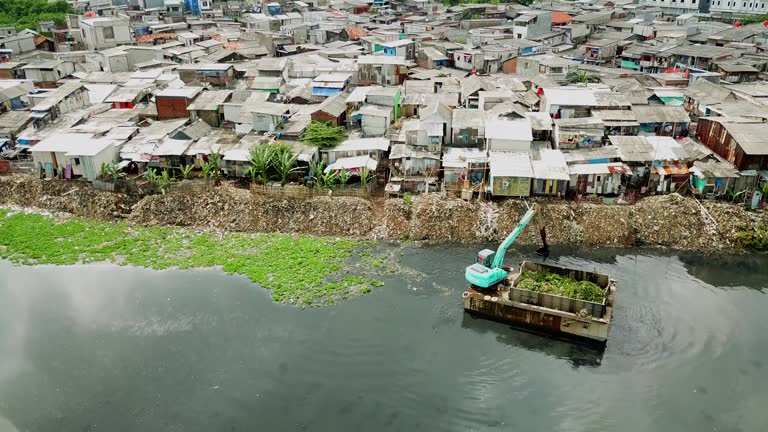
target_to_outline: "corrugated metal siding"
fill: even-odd
[[[187,107],[189,104],[185,98],[170,98],[156,97],[156,105],[158,113],[158,119],[168,119],[188,117]]]

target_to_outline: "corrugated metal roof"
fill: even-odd
[[[518,177],[533,178],[534,175],[529,154],[520,152],[509,152],[489,151],[490,177]]]
[[[189,140],[166,139],[150,154],[157,156],[179,156],[183,154],[192,142]]]
[[[658,161],[654,161],[652,169],[652,173],[656,174],[671,175],[684,175],[689,173],[687,165],[683,162],[677,161],[673,161],[662,163]]]
[[[532,141],[533,139],[530,119],[526,118],[510,120],[500,119],[492,119],[485,122],[485,135],[486,139],[496,139],[526,141]]]
[[[349,157],[337,159],[337,160],[326,167],[324,171],[326,173],[338,170],[354,170],[366,167],[370,170],[375,170],[379,163],[368,155],[363,156]]]
[[[197,97],[193,103],[189,105],[188,110],[204,110],[208,111],[217,110],[221,104],[225,103],[232,93],[232,90],[213,90],[211,91],[205,91]]]
[[[336,152],[377,150],[384,151],[389,150],[389,141],[387,138],[379,137],[372,137],[370,138],[352,138],[348,139],[332,149],[328,150],[330,152]]]
[[[326,113],[334,117],[340,116],[346,109],[345,95],[341,93],[338,93],[329,97],[317,106],[317,111],[321,111]]]
[[[670,137],[650,136],[610,136],[609,140],[618,150],[620,158],[625,162],[635,162],[670,161],[686,159],[688,156],[682,145]]]
[[[570,165],[569,168],[570,175],[608,174],[612,174],[616,173],[623,174],[631,174],[632,172],[630,167],[623,163],[619,162],[614,162],[610,163],[579,164]]]
[[[726,161],[715,159],[711,159],[706,161],[695,161],[690,171],[698,177],[713,178],[739,178],[739,172],[733,165]]]
[[[469,163],[483,163],[488,161],[488,157],[485,151],[477,148],[464,148],[446,147],[443,151],[442,167],[447,168],[467,168]]]
[[[391,148],[389,159],[411,158],[422,159],[427,159],[440,160],[440,152],[430,152],[417,147],[404,144],[394,144]]]
[[[639,123],[686,123],[690,122],[690,117],[683,107],[677,106],[633,106],[632,110],[635,114],[636,118]]]
[[[347,103],[360,103],[364,102],[368,93],[373,87],[368,86],[364,87],[358,87],[353,90],[347,97],[345,101]]]
[[[207,135],[214,129],[204,121],[199,119],[192,124],[178,130],[172,137],[173,139],[180,140],[188,140],[195,141]]]
[[[558,150],[546,149],[539,150],[539,157],[531,159],[531,163],[535,179],[569,180],[569,170],[562,152]]]

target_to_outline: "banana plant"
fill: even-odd
[[[272,153],[272,147],[266,145],[256,147],[251,150],[249,159],[250,163],[250,172],[249,176],[258,184],[265,184],[268,180],[268,172],[271,165]]]
[[[170,171],[166,167],[162,172],[158,179],[158,183],[162,194],[165,194],[169,189],[171,185],[176,179],[171,175]]]
[[[272,165],[277,174],[280,181],[283,186],[287,183],[289,175],[293,172],[299,169],[296,164],[298,157],[289,152],[281,152],[275,159]]]
[[[193,169],[193,165],[182,165],[180,169],[180,171],[181,175],[184,180],[188,180],[191,176],[191,173]]]
[[[740,192],[735,192],[732,188],[728,187],[726,190],[727,193],[733,202],[736,202],[736,200],[747,192],[746,190],[738,191]]]
[[[345,169],[341,169],[338,176],[340,182],[342,186],[346,186],[351,178],[351,175],[349,171]]]
[[[366,167],[362,167],[364,168],[360,171],[360,174],[361,184],[364,189],[368,184],[372,180],[374,176],[372,171],[368,168]]]

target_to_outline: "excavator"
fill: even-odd
[[[539,218],[539,207],[534,203],[521,219],[517,226],[506,238],[499,246],[497,250],[484,249],[478,252],[475,263],[467,267],[465,273],[465,277],[472,287],[478,289],[494,289],[498,284],[507,282],[508,272],[503,267],[504,256],[507,250],[519,236],[530,222],[535,219],[538,228],[542,239],[543,246],[535,252],[546,259],[549,255],[549,249],[546,239],[546,230]]]

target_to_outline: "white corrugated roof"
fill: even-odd
[[[98,154],[106,148],[110,146],[119,144],[119,141],[104,139],[95,139],[89,134],[67,134],[66,133],[52,135],[40,141],[29,150],[33,153],[46,152],[51,152],[66,153],[73,156],[93,156]]]
[[[536,179],[569,180],[569,170],[565,160],[565,158],[561,151],[549,149],[541,149],[539,152],[539,159],[531,160],[531,164],[533,169],[534,175]]]
[[[333,170],[346,170],[366,167],[370,170],[375,170],[378,164],[376,160],[367,155],[351,157],[337,159],[336,161],[325,168],[324,172],[327,173]]]
[[[469,163],[477,163],[486,162],[488,158],[484,150],[481,150],[477,148],[466,148],[444,147],[442,164],[444,168],[466,168]]]
[[[381,137],[372,137],[370,138],[354,138],[348,139],[329,151],[355,151],[378,150],[385,151],[389,149],[390,142],[387,138]]]
[[[529,154],[524,152],[509,152],[489,151],[490,177],[522,177],[533,178],[534,175]]]
[[[373,87],[369,86],[363,87],[358,87],[353,90],[346,99],[346,103],[360,103],[365,102],[366,97],[368,93]]]

